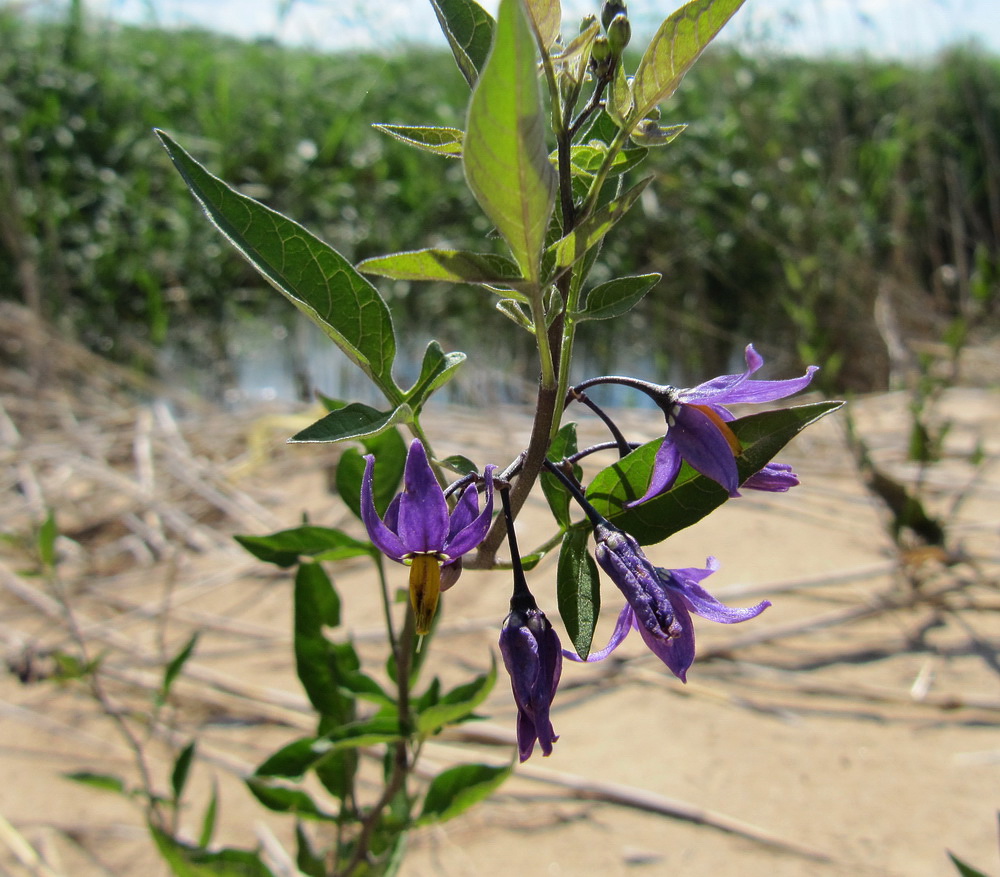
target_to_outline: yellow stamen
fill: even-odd
[[[690,405],[705,414],[719,430],[727,441],[734,455],[737,456],[742,452],[742,446],[738,439],[726,422],[713,410],[707,406],[699,405]]]
[[[415,615],[416,633],[422,635],[429,632],[434,617],[440,594],[441,562],[436,554],[414,554],[409,561],[410,567],[409,586],[410,600]]]

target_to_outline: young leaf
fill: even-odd
[[[109,774],[96,773],[87,771],[80,771],[63,774],[64,778],[80,784],[105,791],[109,791],[124,795],[128,794],[124,781],[120,777]]]
[[[272,811],[282,813],[293,813],[300,817],[328,820],[335,818],[320,809],[312,798],[304,791],[273,783],[256,776],[245,777],[246,785],[261,804]]]
[[[260,560],[285,568],[293,566],[303,557],[319,557],[325,560],[338,560],[372,553],[371,544],[356,539],[339,530],[310,525],[304,525],[299,527],[277,532],[266,536],[235,536],[236,541]]]
[[[475,86],[477,79],[485,64],[494,37],[495,23],[492,17],[473,0],[431,0],[435,13],[460,70],[471,88]]]
[[[377,290],[338,252],[297,223],[237,191],[207,171],[166,134],[158,129],[157,134],[177,168],[212,222],[263,277],[322,329],[373,381],[390,401],[398,403],[402,395],[391,376],[396,344],[389,309]]]
[[[567,531],[564,535],[557,570],[557,595],[559,612],[570,639],[578,655],[584,659],[589,653],[600,609],[600,580],[596,563],[588,549],[590,527]]]
[[[199,835],[198,846],[201,848],[207,848],[210,844],[213,838],[218,814],[218,785],[216,781],[213,781],[212,794],[208,805],[203,816],[201,830]]]
[[[50,511],[39,528],[37,539],[37,547],[39,558],[44,568],[48,570],[54,569],[57,558],[55,547],[58,532],[54,512]]]
[[[986,873],[970,866],[961,860],[949,851],[948,854],[949,858],[956,868],[961,877],[989,877]]]
[[[585,307],[576,317],[577,321],[609,319],[623,315],[636,305],[661,278],[659,273],[622,277],[603,283],[591,290],[587,297]]]
[[[213,852],[183,843],[150,823],[148,829],[161,856],[176,877],[274,877],[273,873],[260,859],[256,853],[244,850],[228,849]]]
[[[633,125],[648,115],[658,104],[671,96],[684,76],[705,48],[740,7],[745,0],[692,0],[664,21],[648,46],[636,70],[632,87],[633,109],[628,121]]]
[[[541,45],[547,50],[553,45],[560,32],[562,14],[560,0],[523,0]]]
[[[420,374],[413,386],[406,393],[407,402],[415,411],[419,411],[424,403],[431,394],[453,378],[457,370],[468,357],[460,351],[445,353],[437,341],[431,341],[426,348],[421,367]]]
[[[512,772],[512,766],[495,767],[482,764],[470,764],[446,769],[432,780],[425,797],[422,812],[416,824],[423,825],[446,821],[458,815],[493,793]]]
[[[159,696],[161,702],[166,700],[173,683],[192,654],[199,637],[199,632],[194,632],[185,645],[175,657],[166,666]]]
[[[358,264],[357,269],[363,273],[400,280],[418,280],[499,285],[513,283],[522,279],[517,265],[511,260],[499,255],[429,248],[422,250],[399,253],[367,259]]]
[[[472,682],[456,687],[420,713],[417,720],[417,730],[423,734],[434,734],[443,726],[455,723],[469,716],[488,696],[496,681],[496,665],[493,661],[489,672],[475,678]]]
[[[296,865],[299,871],[307,877],[327,877],[327,873],[324,858],[314,853],[310,842],[301,823],[296,823],[296,840],[297,844]]]
[[[414,146],[424,151],[452,158],[461,158],[464,133],[459,129],[449,127],[409,126],[385,124],[374,124],[373,127],[404,143]]]
[[[726,501],[729,495],[723,487],[684,464],[673,487],[668,491],[634,508],[626,509],[624,505],[644,495],[649,483],[655,457],[663,439],[657,439],[642,446],[621,460],[597,474],[587,489],[587,496],[598,512],[632,535],[643,545],[654,544],[701,519]],[[736,460],[741,482],[762,468],[802,429],[842,406],[843,402],[832,401],[762,412],[727,423],[744,448]]]
[[[501,0],[493,49],[475,87],[470,103],[463,156],[463,162],[468,185],[479,203],[506,241],[525,278],[533,284],[539,280],[539,261],[554,204],[557,179],[545,143],[545,127],[536,71],[535,41],[520,0]]]
[[[382,412],[361,403],[354,403],[331,412],[315,423],[293,436],[288,442],[294,443],[311,442],[336,442],[378,435],[398,423],[409,422],[414,417],[410,405],[402,404],[390,412]]]
[[[467,475],[480,472],[478,466],[470,459],[462,455],[453,455],[439,461],[441,465],[461,475]]]
[[[196,743],[193,739],[178,755],[174,763],[171,776],[171,783],[175,807],[182,797],[196,749]]]

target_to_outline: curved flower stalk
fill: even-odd
[[[524,762],[531,756],[536,740],[544,756],[551,755],[553,743],[558,739],[550,720],[550,708],[561,676],[562,652],[559,639],[551,624],[528,594],[528,601],[512,598],[511,611],[505,620],[500,634],[499,645],[504,664],[511,679],[512,689],[518,713],[516,734],[520,761]]]
[[[588,656],[587,662],[604,659],[622,642],[633,627],[638,630],[646,645],[681,681],[686,681],[686,674],[695,657],[695,636],[690,612],[715,622],[730,624],[753,619],[771,605],[768,600],[747,608],[730,608],[715,599],[699,583],[718,568],[715,558],[708,559],[706,568],[667,569],[655,567],[646,557],[633,537],[606,523],[595,526],[596,560],[624,594],[627,602],[619,617],[607,647]],[[568,657],[580,661],[575,655],[565,652]]]
[[[361,515],[372,543],[387,557],[410,567],[409,587],[411,604],[415,615],[417,634],[428,633],[436,610],[440,593],[456,581],[460,572],[460,557],[477,547],[485,536],[491,522],[493,507],[493,465],[487,466],[484,474],[486,498],[483,510],[479,512],[477,487],[474,483],[466,487],[454,509],[450,511],[443,491],[436,479],[420,439],[414,439],[410,446],[404,468],[403,491],[390,502],[383,521],[376,511],[373,498],[374,456],[368,454],[361,489]]]
[[[741,451],[740,443],[726,423],[735,417],[723,406],[729,404],[770,402],[795,394],[808,386],[818,366],[809,366],[805,374],[798,378],[775,381],[752,380],[751,376],[763,366],[763,359],[750,344],[745,349],[746,369],[743,373],[720,376],[691,388],[660,387],[650,394],[665,413],[668,429],[656,457],[650,484],[645,495],[630,505],[642,503],[669,489],[675,481],[684,459],[695,469],[723,486],[731,496],[738,496],[739,478],[735,458]],[[792,484],[788,478],[773,480],[762,477],[758,483],[771,484],[783,483],[784,487],[760,487],[754,483],[747,486],[768,490],[787,490]],[[776,475],[774,463],[770,472]]]

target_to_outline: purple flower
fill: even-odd
[[[684,459],[700,473],[722,485],[731,496],[738,496],[739,476],[735,458],[742,450],[738,439],[727,424],[735,418],[723,405],[741,403],[768,402],[784,398],[800,391],[809,384],[817,367],[811,365],[802,377],[777,381],[752,380],[751,376],[763,366],[763,359],[749,344],[745,351],[747,369],[744,373],[720,376],[692,388],[682,389],[667,386],[657,387],[650,394],[665,413],[668,429],[656,456],[650,484],[644,496],[629,505],[633,506],[646,501],[669,489],[673,485]],[[758,487],[765,490],[786,489],[793,484],[787,477],[783,487]],[[761,477],[760,483],[773,485],[780,482]]]
[[[742,487],[770,492],[785,492],[800,483],[791,466],[787,464],[770,462],[743,482]]]
[[[559,738],[555,735],[549,716],[550,708],[561,675],[562,651],[558,637],[547,618],[534,604],[533,600],[523,608],[515,608],[515,597],[500,634],[499,644],[504,664],[510,676],[514,698],[518,708],[517,737],[520,762],[526,761],[532,753],[536,739],[546,757],[551,754],[553,743]]]
[[[404,469],[403,490],[389,503],[384,520],[379,517],[374,505],[372,490],[375,460],[371,454],[365,457],[366,465],[361,488],[361,516],[373,544],[388,557],[410,567],[409,585],[411,603],[415,614],[417,634],[427,633],[436,610],[440,591],[454,583],[460,570],[460,557],[478,546],[490,526],[493,507],[493,466],[487,466],[485,472],[486,499],[483,511],[479,513],[477,488],[474,483],[466,487],[454,509],[450,511],[443,491],[437,481],[421,442],[415,438],[409,449]]]
[[[601,660],[613,651],[626,637],[630,629],[636,628],[651,651],[683,682],[695,656],[695,638],[690,612],[719,623],[738,623],[755,617],[771,605],[767,600],[748,608],[730,608],[716,600],[699,583],[718,568],[714,558],[708,558],[706,568],[668,569],[654,567],[633,537],[610,525],[600,523],[595,529],[597,561],[623,593],[627,601],[607,647],[590,655],[588,661]],[[567,657],[580,660],[567,651]]]

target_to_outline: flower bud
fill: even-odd
[[[601,20],[606,32],[614,18],[620,14],[627,14],[627,10],[626,3],[621,0],[605,0],[601,12]]]
[[[585,33],[597,20],[597,16],[591,13],[582,18],[579,28],[579,33]]]
[[[620,57],[630,40],[631,36],[631,25],[626,15],[621,13],[614,17],[607,29],[607,35],[611,50],[615,56]]]
[[[592,46],[590,64],[595,75],[600,78],[607,76],[611,72],[618,57],[611,50],[608,38],[604,34],[596,37]]]

